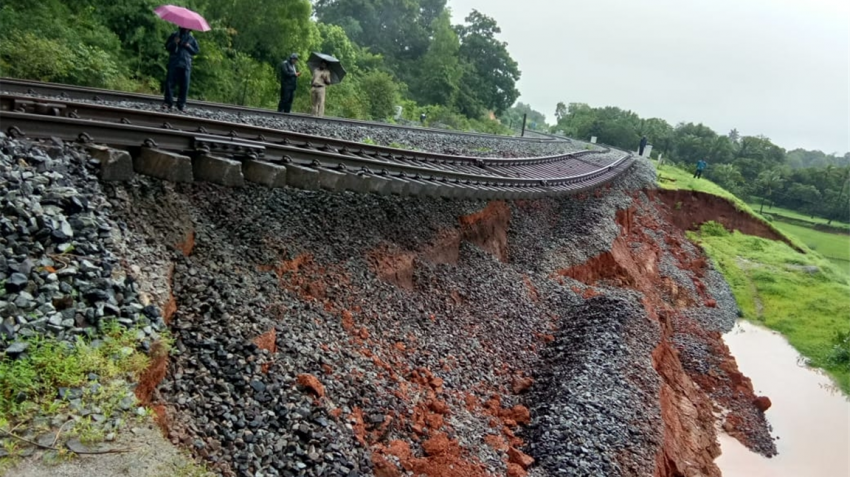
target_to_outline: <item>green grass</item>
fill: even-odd
[[[735,205],[736,209],[750,213],[755,216],[759,217],[750,206],[733,194],[712,182],[704,178],[693,178],[693,174],[671,165],[659,165],[654,161],[658,175],[658,184],[661,189],[674,190],[690,190],[697,191],[719,196],[727,199]]]
[[[825,232],[802,226],[780,222],[775,222],[774,225],[787,235],[795,236],[807,245],[807,247],[833,262],[842,271],[850,276],[850,236],[841,234],[831,233]]]
[[[788,209],[774,206],[775,207],[770,207],[766,203],[763,212],[765,215],[782,216],[792,219],[808,222],[815,224],[828,225],[837,228],[847,229],[850,230],[850,224],[834,220],[830,225],[828,219],[816,216],[813,218],[808,215]],[[754,203],[750,206],[755,210],[760,210],[760,204]]]
[[[801,254],[784,243],[741,234],[716,231],[719,226],[708,224],[698,233],[689,233],[690,238],[700,243],[729,283],[745,318],[762,324],[783,334],[794,347],[809,360],[810,365],[824,370],[833,378],[844,393],[850,394],[850,357],[846,332],[850,332],[850,287],[847,276],[839,272],[826,260],[815,254]],[[805,266],[818,267],[816,272],[804,270]]]
[[[699,233],[689,232],[689,237],[700,243],[731,286],[736,300],[746,319],[758,322],[783,334],[794,347],[809,360],[810,365],[824,370],[833,378],[844,393],[850,394],[850,273],[847,262],[835,259],[850,259],[850,237],[818,231],[813,229],[780,222],[770,222],[733,194],[706,179],[694,179],[692,174],[672,166],[657,166],[660,188],[665,189],[680,189],[698,191],[726,198],[739,210],[766,224],[806,253],[800,253],[784,243],[726,231],[721,225],[713,223],[704,224]],[[831,262],[826,257],[835,257]]]
[[[27,426],[37,416],[52,416],[70,409],[70,401],[58,398],[58,387],[82,389],[81,405],[85,407],[96,406],[108,417],[128,394],[128,384],[135,381],[143,370],[148,366],[149,358],[137,349],[137,329],[128,330],[113,322],[104,322],[103,335],[95,343],[78,338],[75,344],[57,341],[52,338],[36,337],[28,340],[29,347],[24,355],[14,360],[0,355],[0,428],[7,430]],[[89,426],[82,419],[71,433],[87,440],[97,440]],[[91,381],[88,376],[93,373],[97,375],[97,381]]]
[[[808,248],[796,236],[786,234],[773,223],[759,214],[745,202],[733,194],[707,179],[703,178],[695,179],[693,174],[671,165],[658,165],[653,161],[656,166],[659,188],[669,190],[689,190],[706,193],[722,197],[730,201],[737,210],[747,213],[770,228],[778,234],[784,237],[798,248],[807,252]]]

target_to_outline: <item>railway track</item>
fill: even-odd
[[[161,105],[163,101],[161,96],[124,92],[62,84],[0,77],[0,91],[11,94],[40,95],[59,99],[112,102],[129,102],[153,105]],[[271,110],[189,99],[187,103],[190,107],[241,115],[262,115],[274,117],[290,117],[305,121],[332,123],[399,130],[407,130],[421,132],[426,131],[431,133],[491,138],[493,135],[472,132],[450,131],[444,129],[413,127],[377,122],[328,117],[318,118],[310,115],[295,113],[279,113]],[[536,135],[534,137],[496,136],[502,139],[507,139],[535,143],[566,140],[552,136]]]
[[[89,144],[103,144],[128,150],[138,159],[144,151],[177,151],[187,158],[203,156],[212,160],[235,159],[246,163],[271,165],[285,171],[285,185],[308,189],[346,190],[387,194],[436,196],[454,198],[499,199],[533,198],[574,193],[592,189],[616,177],[632,163],[632,156],[614,150],[581,151],[553,156],[516,159],[463,157],[369,145],[272,129],[165,113],[69,101],[46,100],[3,93],[0,97],[0,124],[10,134],[41,138],[52,137]]]

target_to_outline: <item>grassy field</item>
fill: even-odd
[[[723,197],[731,201],[736,207],[739,210],[745,211],[759,217],[763,220],[750,206],[733,194],[712,182],[704,178],[697,179],[693,178],[693,174],[671,165],[656,165],[659,187],[663,189],[674,190],[690,190],[703,192]]]
[[[806,252],[799,253],[784,243],[726,231],[719,223],[703,226],[700,233],[689,233],[691,239],[700,243],[729,283],[745,318],[762,324],[783,334],[796,349],[809,360],[811,365],[828,371],[845,394],[850,394],[850,263],[840,259],[850,259],[850,237],[779,222],[769,222],[736,196],[706,179],[693,179],[692,174],[671,166],[661,166],[657,168],[660,188],[699,191],[727,198],[738,209],[765,223]],[[831,261],[823,257],[834,257]]]
[[[711,194],[725,198],[731,202],[737,210],[750,214],[757,220],[762,222],[777,233],[783,236],[800,249],[807,250],[804,242],[795,235],[786,233],[773,223],[757,213],[753,208],[735,195],[709,180],[703,178],[695,179],[691,173],[670,165],[656,165],[659,187],[668,190],[691,190]]]
[[[842,271],[850,276],[850,236],[846,235],[825,232],[806,227],[777,221],[772,224],[786,234],[795,236],[805,243],[808,248],[815,251],[832,262]]]
[[[809,359],[811,365],[825,370],[832,376],[844,393],[850,394],[850,344],[847,340],[847,334],[850,330],[850,287],[847,276],[838,272],[824,259],[815,254],[800,254],[784,243],[725,231],[720,225],[710,223],[699,233],[689,233],[691,239],[700,243],[729,283],[745,318],[762,324],[783,334],[800,353]]]
[[[775,207],[770,208],[766,204],[763,210],[764,214],[777,215],[793,219],[809,222],[815,224],[820,224],[827,225],[829,221],[828,220],[817,216],[813,218],[810,216],[792,210],[774,206]],[[850,224],[838,221],[833,221],[830,225],[833,227],[846,229],[850,230]],[[751,203],[750,206],[755,210],[759,210],[761,204]]]

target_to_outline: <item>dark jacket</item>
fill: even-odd
[[[165,45],[166,50],[170,53],[168,65],[168,69],[175,68],[183,68],[190,70],[192,66],[192,57],[200,52],[197,41],[188,30],[183,34],[178,30],[170,35]]]
[[[641,148],[645,148],[648,142],[646,137],[642,137],[642,138],[640,141],[640,146]]]
[[[279,74],[282,88],[291,89],[295,89],[297,84],[296,81],[297,75],[297,71],[295,67],[289,59],[283,61],[280,65],[279,70]]]

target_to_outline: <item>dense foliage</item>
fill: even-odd
[[[551,129],[582,140],[596,135],[599,142],[628,150],[635,150],[644,135],[653,146],[652,155],[694,171],[697,160],[704,159],[709,164],[704,176],[740,197],[753,199],[771,206],[779,206],[832,220],[850,222],[850,153],[841,156],[799,149],[786,151],[763,136],[741,136],[736,129],[725,135],[717,133],[703,124],[683,123],[673,126],[659,118],[642,118],[633,112],[614,107],[594,108],[582,103],[558,103],[555,112],[557,124]]]
[[[421,113],[427,114],[427,124],[505,133],[508,129],[486,119],[487,111],[505,111],[519,96],[514,84],[519,77],[517,65],[497,37],[501,30],[493,19],[474,10],[463,25],[452,25],[445,0],[318,0],[314,5],[308,0],[185,0],[180,4],[203,14],[213,30],[195,34],[201,49],[192,71],[191,96],[200,99],[272,108],[278,103],[279,87],[277,70],[281,61],[295,51],[305,59],[310,51],[321,51],[339,57],[349,73],[343,83],[328,89],[327,115],[384,120],[393,118],[397,104],[404,106],[403,118],[418,121]],[[160,93],[167,58],[163,42],[176,27],[157,18],[152,11],[162,0],[4,0],[0,5],[0,75],[152,93]],[[303,61],[300,66],[303,72],[296,95],[294,111],[309,111],[309,73]]]

